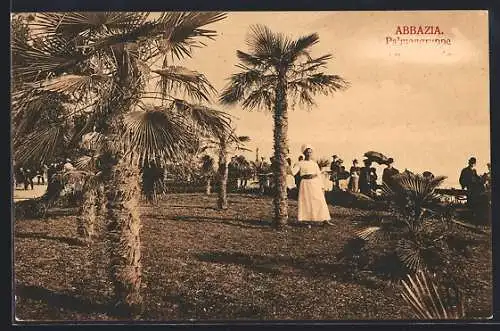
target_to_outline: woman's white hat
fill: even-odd
[[[309,144],[305,144],[303,145],[302,145],[301,149],[302,153],[304,153],[306,149],[313,149],[313,146]]]

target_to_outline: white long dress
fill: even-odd
[[[318,175],[311,179],[302,178],[299,189],[298,206],[298,221],[327,221],[331,220],[323,189],[323,183],[321,171],[317,163],[310,160],[304,160],[299,162],[293,170],[294,174],[298,173],[302,176],[307,175]]]

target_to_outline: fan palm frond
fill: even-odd
[[[210,83],[204,74],[179,66],[169,66],[161,69],[153,70],[152,71],[160,76],[159,85],[163,94],[165,95],[179,92],[184,93],[194,100],[199,101],[209,101],[210,96],[216,92],[215,88]]]
[[[425,272],[419,271],[414,276],[408,275],[406,281],[402,279],[403,290],[401,294],[405,301],[409,304],[420,319],[459,319],[465,317],[464,304],[460,293],[457,289],[454,302],[444,300],[431,276]]]
[[[35,83],[27,84],[33,88],[35,88],[44,91],[56,92],[57,93],[72,94],[79,93],[84,94],[89,93],[92,88],[97,84],[109,78],[107,76],[99,75],[87,75],[89,76],[68,74],[69,75],[62,75],[52,79]]]
[[[130,29],[144,23],[149,13],[139,12],[68,12],[64,13],[37,13],[37,19],[33,24],[33,30],[39,33],[63,35],[68,38],[73,38],[78,36],[87,37],[91,35],[91,32],[99,32],[101,29],[107,31],[116,29],[125,30]]]
[[[319,35],[316,33],[304,36],[297,39],[288,43],[287,47],[285,52],[287,57],[286,62],[292,63],[297,60],[298,56],[304,55],[310,59],[308,50],[313,46],[319,42]]]
[[[157,29],[161,34],[159,41],[159,51],[165,55],[164,64],[167,64],[167,56],[171,54],[174,58],[181,59],[185,57],[191,57],[193,48],[206,45],[201,40],[202,38],[213,39],[216,35],[216,31],[202,28],[205,26],[220,21],[226,17],[226,13],[216,12],[168,12],[163,14],[154,22]]]
[[[34,132],[26,136],[25,139],[21,140],[14,146],[15,150],[15,160],[21,164],[26,163],[37,164],[46,163],[54,157],[60,149],[64,149],[66,138],[66,128],[61,125],[54,125]]]
[[[125,143],[126,152],[125,157],[135,164],[144,165],[151,161],[158,161],[163,162],[178,158],[194,139],[191,131],[180,117],[159,107],[150,106],[146,111],[135,111],[126,115],[124,122],[126,129],[126,133],[123,139]]]
[[[245,104],[244,107],[250,109],[261,106],[266,106],[269,110],[274,99],[274,89],[276,82],[275,75],[266,75],[263,71],[242,67],[244,71],[232,75],[229,80],[229,83],[222,92],[220,96],[220,102],[224,104],[233,104],[242,100]]]
[[[409,270],[416,271],[422,268],[423,264],[423,261],[421,253],[421,249],[416,241],[410,240],[402,239],[397,243],[396,253],[403,263]]]
[[[183,100],[177,99],[174,102],[175,109],[186,118],[190,119],[197,128],[204,132],[214,136],[220,136],[231,130],[230,125],[231,120],[228,114],[202,105],[192,105]]]
[[[106,139],[105,135],[102,134],[98,132],[90,132],[83,135],[81,141],[80,146],[85,149],[91,151],[99,151],[101,150]]]
[[[356,231],[354,234],[361,239],[366,240],[373,234],[381,229],[380,227],[376,226],[370,226]]]

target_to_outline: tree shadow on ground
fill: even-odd
[[[17,233],[15,234],[15,238],[21,238],[40,239],[44,239],[58,241],[67,244],[71,246],[85,246],[87,245],[80,240],[75,238],[67,237],[55,236],[51,236],[46,233],[32,233],[24,232],[22,233]]]
[[[82,313],[96,313],[117,314],[112,305],[94,302],[84,298],[80,298],[66,293],[61,293],[36,286],[30,286],[18,284],[15,291],[17,297],[21,299],[28,299],[45,302],[49,307],[58,309],[62,308],[75,311]]]
[[[283,274],[289,272],[290,268],[297,273],[310,277],[324,277],[333,279],[347,283],[354,283],[373,288],[380,287],[380,283],[372,278],[365,276],[367,270],[361,271],[355,263],[350,263],[349,261],[340,259],[338,262],[322,262],[314,261],[314,256],[307,258],[296,258],[284,256],[264,256],[255,254],[235,253],[229,253],[222,251],[213,251],[203,253],[195,254],[196,258],[204,262],[231,264],[240,265],[258,272],[267,273],[275,275]]]
[[[215,211],[219,210],[218,208],[214,207],[207,206],[201,205],[182,205],[175,204],[171,205],[168,205],[168,207],[181,208],[190,208],[208,210],[215,210]]]
[[[272,226],[272,222],[266,220],[244,219],[226,218],[222,217],[200,216],[175,216],[172,218],[176,221],[191,222],[198,222],[203,223],[207,222],[212,223],[217,223],[235,226],[243,228],[251,228],[268,227]]]

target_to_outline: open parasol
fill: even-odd
[[[369,151],[364,154],[364,155],[366,158],[372,162],[375,162],[379,164],[387,164],[389,158],[387,157],[383,154],[379,152],[373,151]]]

